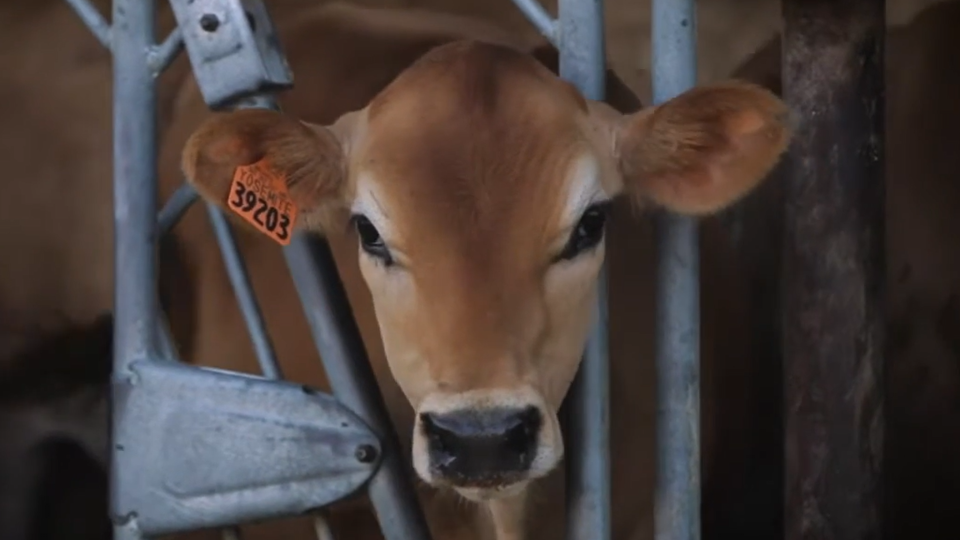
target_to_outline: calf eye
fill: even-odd
[[[361,248],[369,255],[380,260],[387,266],[393,264],[393,260],[388,249],[376,227],[371,223],[367,217],[358,214],[351,217],[360,240]]]
[[[595,247],[600,243],[604,235],[606,222],[609,210],[609,202],[600,202],[589,206],[584,212],[561,253],[557,256],[557,260],[571,260],[582,253]]]

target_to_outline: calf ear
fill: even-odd
[[[677,213],[699,215],[714,213],[742,198],[762,181],[779,160],[788,145],[791,133],[789,113],[785,103],[764,88],[744,82],[732,81],[692,89],[660,105],[623,117],[615,130],[617,158],[624,184],[624,191],[637,198],[646,199]]]
[[[341,192],[346,181],[346,158],[341,140],[351,123],[348,114],[332,129],[308,124],[278,112],[261,109],[245,109],[216,115],[204,122],[189,138],[182,154],[182,167],[187,179],[204,199],[240,216],[253,226],[282,244],[287,244],[293,229],[322,230],[336,213],[343,200]],[[271,207],[289,219],[283,233],[279,231],[275,215],[270,230],[264,224]],[[258,206],[267,209],[258,213]]]

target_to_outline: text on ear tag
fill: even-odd
[[[285,179],[271,170],[263,159],[253,164],[237,167],[228,196],[227,205],[231,210],[264,234],[284,246],[289,244],[297,214],[297,209],[289,195]]]

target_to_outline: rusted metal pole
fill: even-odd
[[[884,204],[884,56],[885,0],[783,0],[784,34],[783,61],[783,96],[800,117],[799,128],[786,165],[786,216],[783,267],[783,319],[786,433],[785,540],[872,540],[881,538],[881,475],[884,426],[883,357]]]

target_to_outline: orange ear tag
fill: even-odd
[[[285,179],[271,170],[263,159],[253,164],[237,167],[227,199],[227,206],[234,212],[261,232],[283,246],[289,245],[297,215],[297,209],[289,195]]]

